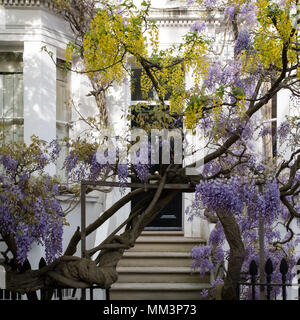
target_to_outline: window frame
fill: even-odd
[[[3,54],[19,55],[19,61],[16,62],[16,71],[11,71],[7,70],[3,71],[0,71],[1,85],[0,99],[2,100],[1,104],[2,106],[0,109],[0,122],[5,126],[9,127],[14,126],[18,126],[15,128],[13,127],[8,129],[9,131],[9,136],[11,135],[10,131],[12,128],[12,139],[8,139],[8,141],[17,142],[24,141],[24,62],[23,51],[19,50],[6,50],[4,51],[0,51],[0,55]],[[6,90],[4,86],[5,85],[4,80],[5,80],[4,76],[12,76],[13,82],[13,89],[12,87],[13,94],[12,98],[13,102],[12,116],[5,116],[4,94]],[[21,84],[20,93],[13,91],[15,90],[14,75],[21,76]],[[21,102],[20,110],[18,108],[15,104],[15,99],[18,99],[17,94],[20,94]],[[21,110],[22,116],[16,116],[14,114]],[[3,126],[2,134],[5,137],[5,131]],[[9,60],[6,61],[10,64]],[[11,63],[15,62],[11,60]],[[4,141],[7,139],[4,137]],[[18,129],[20,131],[18,134]]]
[[[56,65],[56,139],[59,140],[65,138],[70,138],[70,130],[73,126],[72,115],[72,110],[67,110],[69,107],[67,105],[71,97],[71,77],[70,72],[61,70],[60,66],[65,62],[63,59],[57,58]],[[56,162],[56,175],[60,177],[64,182],[68,182],[68,176],[66,171],[63,167],[64,159],[59,158],[63,156],[62,152],[63,148],[66,148],[65,156],[69,155],[69,149],[67,145],[62,145],[60,141],[60,144],[62,149],[59,157]],[[60,83],[64,83],[66,92],[66,97],[65,101],[62,101],[62,106],[59,106],[60,101],[59,100],[59,93],[58,89]],[[66,108],[67,117],[67,121],[58,119],[59,107],[63,107],[62,114],[65,112],[64,108]],[[61,137],[58,135],[59,131],[64,131],[66,128],[67,136]],[[59,72],[67,72],[61,79]],[[62,165],[62,167],[58,166]]]

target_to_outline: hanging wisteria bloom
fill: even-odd
[[[234,50],[235,55],[237,55],[248,48],[250,48],[249,47],[251,43],[251,37],[249,33],[246,29],[244,29],[239,32],[235,45]]]
[[[61,206],[56,198],[58,194],[58,185],[56,180],[43,172],[45,167],[55,161],[59,154],[60,148],[57,142],[51,142],[48,146],[43,147],[40,141],[35,138],[29,148],[24,143],[16,144],[11,153],[0,156],[0,163],[3,169],[0,181],[0,233],[9,235],[14,239],[17,249],[17,254],[16,259],[21,266],[24,263],[33,244],[39,244],[44,246],[46,263],[50,263],[62,254],[62,244],[63,226],[65,222],[64,213]],[[38,172],[38,176],[33,174]]]
[[[285,121],[281,123],[277,131],[277,133],[280,139],[282,139],[282,140],[287,138],[290,132],[290,123],[287,121]]]
[[[221,207],[223,212],[241,213],[243,206],[243,202],[240,196],[240,192],[242,183],[238,177],[234,177],[229,179],[219,179],[208,181],[202,181],[196,186],[195,197],[201,201],[203,207],[214,212],[218,211]]]
[[[247,26],[252,25],[257,19],[257,8],[255,4],[251,3],[247,4],[246,3],[242,5],[240,9],[239,14],[242,18]]]
[[[232,20],[233,20],[236,12],[237,8],[236,6],[229,6],[225,8],[225,15],[228,16],[229,19]]]
[[[217,0],[204,0],[203,2],[204,6],[206,6],[208,8],[212,8],[212,7],[217,5]]]
[[[187,5],[191,5],[195,3],[195,0],[187,0]]]
[[[190,31],[203,32],[206,28],[206,24],[203,22],[197,21],[190,27]]]

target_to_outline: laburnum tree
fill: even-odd
[[[143,1],[138,9],[131,1],[118,2],[89,0],[55,0],[57,11],[68,21],[74,34],[74,40],[67,46],[65,70],[84,74],[89,78],[92,90],[89,95],[94,96],[99,113],[94,118],[84,119],[91,129],[89,133],[69,142],[70,152],[64,163],[72,184],[63,187],[53,178],[41,175],[37,178],[34,173],[42,170],[58,155],[59,147],[54,141],[49,147],[42,145],[35,137],[32,146],[14,145],[10,148],[4,144],[0,159],[4,170],[1,176],[0,216],[1,222],[0,231],[5,241],[13,259],[6,257],[3,263],[7,269],[7,286],[9,290],[29,294],[45,287],[58,285],[85,288],[95,284],[108,289],[118,278],[116,267],[125,250],[133,246],[143,230],[177,194],[187,190],[163,188],[167,184],[189,184],[195,195],[193,203],[186,213],[192,217],[196,215],[215,220],[216,224],[206,246],[192,249],[193,267],[202,273],[222,267],[224,271],[213,285],[212,292],[218,283],[222,283],[222,299],[236,299],[236,285],[252,259],[258,260],[258,226],[259,216],[263,217],[265,233],[265,257],[271,257],[276,264],[284,256],[292,268],[295,264],[295,249],[297,239],[291,226],[292,220],[300,218],[298,199],[300,189],[299,170],[300,166],[299,119],[297,115],[287,118],[277,130],[276,140],[286,146],[271,157],[261,155],[256,147],[257,139],[271,134],[262,122],[259,113],[281,90],[289,90],[293,106],[298,109],[299,85],[299,62],[297,0],[234,0],[230,1],[210,0],[188,1],[187,5],[200,5],[207,12],[195,22],[180,44],[161,50],[159,44],[159,31],[151,17],[150,3]],[[141,86],[144,97],[150,97],[149,92],[154,90],[155,105],[146,116],[142,111],[147,105],[135,105],[133,112],[126,116],[144,130],[183,127],[204,132],[205,148],[204,165],[199,174],[188,175],[185,167],[175,164],[160,164],[157,179],[157,189],[140,188],[126,194],[87,228],[87,235],[97,230],[122,207],[134,199],[144,195],[132,208],[127,220],[100,244],[88,251],[85,259],[74,256],[81,237],[81,229],[76,231],[64,253],[61,252],[61,233],[66,218],[54,196],[61,192],[76,193],[76,185],[82,180],[103,181],[117,176],[121,189],[131,178],[145,182],[152,178],[149,165],[125,163],[120,159],[115,163],[98,163],[97,150],[101,144],[97,135],[110,126],[105,98],[110,87],[123,82],[130,74],[130,67],[133,63],[142,69]],[[224,29],[224,43],[230,40],[232,44],[231,54],[225,56],[215,48],[206,31],[215,14],[221,18]],[[23,266],[31,244],[36,241],[45,245],[47,265],[39,270],[24,270]],[[193,73],[194,85],[187,90],[185,84],[185,75],[189,72]],[[76,56],[80,58],[81,66],[75,69],[70,62]],[[125,138],[121,142],[129,148],[133,142]],[[282,152],[288,148],[292,151],[288,157]],[[187,167],[196,167],[194,162]],[[290,271],[288,278],[294,277]],[[125,226],[125,231],[118,233]]]

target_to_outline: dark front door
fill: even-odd
[[[182,193],[179,193],[162,211],[144,230],[182,230]],[[132,101],[143,101],[144,97],[142,96],[142,92],[140,84],[141,78],[141,69],[133,69],[133,77],[134,81],[130,84],[132,85],[131,98]],[[133,113],[136,117],[139,113],[145,115],[144,120],[146,123],[147,121],[149,125],[152,122],[151,111],[155,107],[153,106],[145,104],[140,107],[139,112],[132,110],[132,115]],[[132,209],[145,195],[141,195],[143,196],[138,197],[131,202]],[[156,170],[159,171],[159,165],[153,165],[150,170],[152,175]],[[139,128],[139,126],[133,118],[131,121],[131,128]],[[148,98],[153,98],[153,90],[149,91]],[[166,101],[170,95],[171,94],[166,94]],[[161,155],[161,149],[160,152]]]
[[[161,212],[145,229],[149,231],[154,230],[182,230],[182,193],[180,193],[173,198],[173,199]],[[131,206],[132,208],[141,200],[147,195],[144,194],[131,201]],[[152,175],[157,169],[158,165],[152,165],[150,170]]]
[[[182,230],[182,195],[180,192],[162,211],[145,229],[146,230]],[[136,198],[131,202],[132,209],[144,196],[141,196]]]
[[[145,229],[146,230],[182,230],[182,195],[180,192],[162,211]]]

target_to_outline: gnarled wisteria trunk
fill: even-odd
[[[225,300],[237,300],[237,286],[240,279],[240,275],[243,263],[245,256],[245,251],[239,227],[234,217],[229,213],[222,213],[220,210],[217,215],[223,227],[226,239],[230,247],[230,255],[229,255],[227,272],[222,292],[222,298]]]
[[[80,230],[77,230],[70,242],[64,256],[54,261],[53,263],[38,270],[28,270],[22,273],[7,267],[7,290],[28,295],[28,299],[37,297],[29,294],[40,289],[44,289],[48,287],[63,286],[67,286],[77,288],[87,288],[95,284],[104,289],[109,288],[118,278],[116,267],[122,257],[125,250],[133,247],[136,240],[143,230],[161,211],[176,195],[178,191],[174,190],[162,192],[166,177],[164,177],[160,183],[156,192],[152,191],[134,207],[124,225],[126,230],[120,235],[116,235],[116,231],[111,234],[103,243],[87,252],[88,258],[82,258],[71,255],[75,253],[81,237]],[[144,189],[138,189],[125,196],[104,213],[101,217],[87,228],[88,235],[99,227],[121,207],[128,202],[135,196],[144,192]],[[99,251],[100,251],[95,261],[92,261],[90,256]]]

